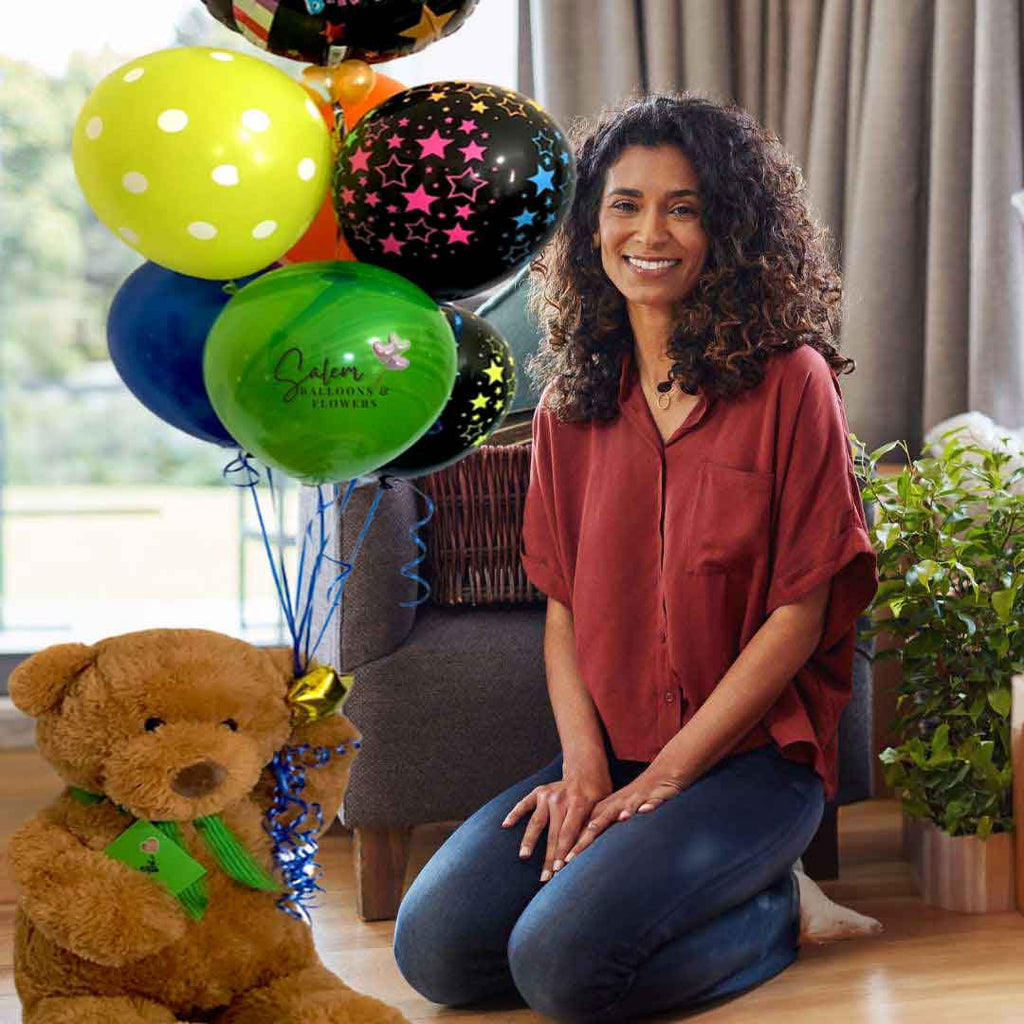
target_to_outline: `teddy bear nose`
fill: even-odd
[[[186,767],[179,771],[172,782],[171,787],[176,793],[189,798],[204,796],[216,789],[224,779],[227,773],[224,767],[210,760],[205,760]]]

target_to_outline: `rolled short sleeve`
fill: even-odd
[[[807,350],[780,389],[779,429],[772,518],[772,557],[766,608],[769,615],[778,607],[798,601],[821,584],[831,579],[830,593],[819,650],[827,650],[845,638],[877,590],[876,552],[870,540],[853,466],[848,427],[838,382],[824,358],[814,350]]]
[[[563,540],[559,534],[559,505],[553,461],[553,430],[557,428],[557,419],[544,405],[543,398],[533,417],[530,479],[524,509],[520,556],[523,567],[531,583],[544,593],[568,607],[571,603],[570,589],[563,552]]]

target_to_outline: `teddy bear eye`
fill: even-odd
[[[146,731],[154,731],[166,723],[163,719],[156,717],[151,717],[146,719],[145,726],[144,725]]]
[[[238,725],[236,721],[232,718],[228,718],[220,724],[224,725],[234,732],[238,731]]]

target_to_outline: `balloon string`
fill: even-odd
[[[294,676],[302,676],[316,653],[342,601],[347,583],[385,491],[393,488],[385,475],[380,476],[379,485],[348,560],[330,557],[327,552],[331,537],[327,530],[326,513],[333,506],[338,506],[339,518],[343,516],[357,485],[357,479],[350,480],[342,499],[339,485],[333,484],[330,500],[325,498],[323,485],[318,486],[316,509],[307,522],[298,555],[298,567],[294,598],[289,582],[284,552],[284,540],[279,531],[279,556],[275,559],[266,522],[258,495],[259,471],[252,463],[252,456],[240,450],[235,458],[225,466],[222,474],[229,483],[250,490],[260,529],[260,533],[280,605],[292,640]],[[316,639],[312,641],[312,623],[316,585],[325,562],[338,567],[338,573],[326,588],[327,610]],[[279,505],[271,467],[266,467],[266,473],[274,513],[279,516]],[[231,479],[234,474],[244,474],[244,478],[238,481]],[[314,527],[318,535],[314,541]]]
[[[259,472],[252,464],[250,454],[239,450],[237,456],[225,466],[222,475],[227,481],[235,486],[248,488],[251,494],[261,532],[261,536],[280,604],[283,611],[292,641],[293,655],[296,667],[296,674],[299,674],[297,637],[294,618],[291,606],[290,597],[286,598],[288,591],[286,581],[282,581],[274,558],[259,499],[257,488],[260,478]],[[239,482],[232,481],[231,474],[246,473],[245,479]],[[285,568],[282,559],[280,566],[282,574]]]
[[[328,501],[323,498],[323,488],[318,485],[318,501],[315,516],[319,526],[319,540],[317,553],[311,569],[303,614],[301,618],[299,633],[304,649],[304,664],[308,665],[319,644],[311,647],[312,615],[316,582],[319,578],[324,561],[342,568],[339,576],[347,576],[352,570],[352,565],[346,561],[332,558],[326,553],[330,538],[326,528],[325,516],[328,509],[335,505],[339,506],[339,517],[343,515],[356,486],[356,480],[351,480],[343,500],[340,496],[340,487],[332,484],[332,496]],[[312,540],[313,516],[306,527],[303,545],[304,551],[308,540]],[[331,604],[323,624],[324,631],[330,623],[337,605]],[[328,598],[337,582],[337,577],[328,588]]]
[[[312,648],[314,654],[320,645],[335,611],[341,602],[355,561],[371,525],[385,490],[391,489],[383,475],[359,535],[347,562],[343,563],[339,574],[328,588],[326,596],[329,604],[323,625]],[[350,492],[354,485],[350,483]]]
[[[306,670],[299,657],[299,636],[296,625],[297,604],[293,601],[289,583],[284,554],[284,539],[281,525],[284,509],[278,507],[277,493],[271,468],[267,466],[267,480],[270,492],[272,510],[279,525],[278,532],[278,559],[285,602],[284,606],[293,642],[293,656],[296,677]],[[263,527],[262,515],[260,516],[261,530]],[[266,532],[264,528],[264,538],[266,541]],[[255,499],[256,493],[255,487],[253,493]],[[267,548],[269,556],[269,543]],[[258,502],[257,511],[259,515]]]
[[[425,500],[428,511],[426,517],[418,521],[409,527],[409,533],[412,540],[420,552],[419,556],[403,565],[400,571],[402,575],[418,584],[422,584],[426,592],[416,600],[399,602],[401,607],[416,607],[424,603],[429,599],[432,589],[428,581],[417,574],[414,570],[426,559],[427,547],[419,535],[419,531],[427,525],[434,515],[435,507],[430,497],[417,487],[407,478],[404,482]]]

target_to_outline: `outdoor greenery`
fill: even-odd
[[[72,54],[65,73],[56,77],[23,62],[0,57],[0,414],[3,428],[1,484],[144,483],[179,484],[218,484],[226,453],[180,433],[156,418],[126,391],[108,361],[105,336],[106,312],[120,284],[141,261],[137,254],[112,235],[93,215],[75,181],[69,145],[78,111],[95,85],[109,72],[135,55],[104,52]],[[252,52],[241,39],[198,8],[186,15],[168,39],[168,45],[214,45]]]
[[[856,470],[863,483],[864,501],[875,503],[875,521],[870,532],[878,554],[880,586],[870,610],[882,610],[868,634],[890,633],[899,642],[877,657],[896,657],[903,663],[895,731],[903,742],[882,752],[886,783],[903,792],[903,807],[912,816],[930,819],[951,835],[987,835],[1013,830],[1011,772],[1011,676],[1024,670],[1024,493],[1024,467],[1008,448],[991,450],[959,438],[962,428],[942,434],[942,456],[912,459],[903,441],[887,444],[866,455],[859,451]],[[899,446],[908,463],[896,477],[876,476],[876,463]]]

